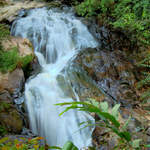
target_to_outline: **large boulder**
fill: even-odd
[[[5,40],[2,41],[1,44],[4,50],[7,51],[11,50],[12,48],[17,47],[19,52],[19,55],[23,57],[29,55],[34,55],[33,50],[33,48],[31,42],[27,39],[19,37],[9,37],[9,39]]]
[[[24,81],[25,81],[24,77],[24,73],[23,73],[22,69],[15,69],[13,72],[5,74],[0,73],[0,92],[6,90],[11,94],[13,94],[13,92],[15,92],[18,88],[19,90],[20,91],[23,87]]]
[[[22,9],[28,9],[35,8],[44,7],[45,5],[45,3],[44,2],[32,1],[27,1],[29,0],[23,1],[16,1],[6,0],[8,1],[4,0],[6,1],[6,5],[4,5],[0,6],[0,22],[3,21],[11,22],[15,20],[19,11]]]
[[[23,125],[23,121],[21,117],[20,118],[20,114],[16,111],[18,110],[16,110],[11,105],[9,109],[8,107],[7,110],[2,109],[4,110],[0,112],[0,124],[5,127],[5,128],[8,132],[19,133],[22,131]]]

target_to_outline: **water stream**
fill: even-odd
[[[73,141],[76,146],[80,148],[91,145],[91,137],[93,129],[91,127],[79,130],[81,128],[79,124],[84,121],[90,121],[94,122],[93,118],[87,113],[83,112],[79,112],[75,110],[71,110],[60,117],[59,114],[65,109],[62,107],[57,107],[53,104],[64,102],[73,102],[74,100],[66,95],[64,93],[58,83],[57,77],[60,75],[64,76],[62,70],[75,58],[77,53],[84,48],[92,47],[93,48],[97,46],[97,43],[90,33],[85,25],[81,23],[81,21],[76,18],[70,8],[67,8],[62,11],[57,9],[38,8],[22,12],[21,16],[13,23],[12,28],[12,35],[16,36],[20,36],[24,38],[28,38],[33,44],[35,53],[38,58],[39,63],[42,69],[40,73],[28,81],[25,86],[25,93],[26,103],[30,121],[30,125],[33,132],[37,134],[46,138],[48,144],[52,146],[53,145],[62,146],[67,140]],[[75,93],[77,101],[79,99],[77,93]]]

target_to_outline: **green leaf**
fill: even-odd
[[[133,141],[132,142],[132,147],[135,148],[139,148],[140,144],[140,141],[141,143],[142,139],[137,139]]]
[[[112,109],[112,111],[111,111],[113,116],[117,119],[118,117],[118,111],[120,107],[120,104],[116,104]]]
[[[103,112],[108,112],[108,103],[106,102],[101,102],[100,104],[100,108],[101,108]]]
[[[103,119],[107,122],[109,121],[117,128],[121,127],[120,126],[120,124],[115,118],[115,117],[108,113],[104,112],[103,112],[97,107],[93,105],[86,102],[68,102],[64,103],[60,103],[55,105],[59,106],[57,105],[61,106],[70,105],[72,105],[68,107],[59,115],[61,115],[65,112],[66,112],[71,109],[75,109],[79,108],[80,111],[85,111],[89,112],[93,113],[92,112],[96,113],[99,117]]]
[[[71,141],[67,141],[69,142],[66,142],[62,149],[63,150],[78,150],[78,149]]]
[[[150,148],[150,144],[148,145],[144,145],[144,147]]]
[[[47,148],[52,149],[62,149],[62,148],[55,146],[50,146]]]
[[[121,132],[119,133],[120,137],[121,137],[127,140],[128,142],[131,141],[131,134],[129,132],[125,131],[126,132]]]
[[[126,130],[127,127],[131,119],[131,117],[130,115],[127,121],[126,121],[122,128],[123,131]]]

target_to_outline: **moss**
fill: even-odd
[[[0,24],[0,41],[4,39],[10,38],[9,37],[10,33],[9,28],[10,27],[4,24]]]
[[[13,48],[12,50],[8,51],[0,50],[0,71],[4,73],[8,71],[12,71],[16,68],[19,56],[18,55],[17,48]]]
[[[11,106],[11,104],[4,102],[0,102],[0,112],[1,112],[10,108]]]
[[[13,71],[16,67],[19,67],[25,69],[28,64],[32,61],[33,57],[32,55],[28,55],[23,57],[19,56],[19,53],[17,47],[16,47],[12,48],[12,49],[8,51],[4,51],[3,49],[0,49],[0,72],[3,72],[4,73]]]

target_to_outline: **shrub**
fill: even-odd
[[[76,10],[78,15],[89,17],[90,16],[99,16],[100,18],[104,16],[105,16],[105,20],[106,20],[108,24],[112,25],[113,28],[119,28],[126,31],[125,33],[128,35],[130,35],[130,39],[134,41],[137,40],[145,44],[150,44],[150,33],[149,29],[150,23],[150,1],[148,0],[122,0],[83,0],[85,1],[81,3],[76,6]]]
[[[104,127],[108,129],[109,129],[108,132],[112,132],[116,134],[120,138],[119,141],[118,145],[115,146],[116,149],[121,149],[119,148],[128,149],[132,148],[134,149],[138,148],[142,148],[142,145],[140,146],[141,139],[139,139],[133,140],[131,134],[127,131],[127,127],[130,120],[130,118],[125,122],[123,126],[121,126],[118,120],[118,114],[120,105],[118,104],[117,104],[111,109],[109,109],[108,104],[107,102],[103,102],[99,103],[92,99],[90,102],[70,102],[56,104],[56,105],[63,106],[67,106],[65,110],[59,115],[61,115],[71,109],[76,109],[79,111],[84,111],[92,113],[95,113],[98,117],[99,115],[100,120],[96,121],[96,123],[94,124],[89,124],[87,121],[85,127],[90,126],[95,126]],[[146,145],[147,147],[150,145]],[[82,122],[81,124],[83,124]]]

